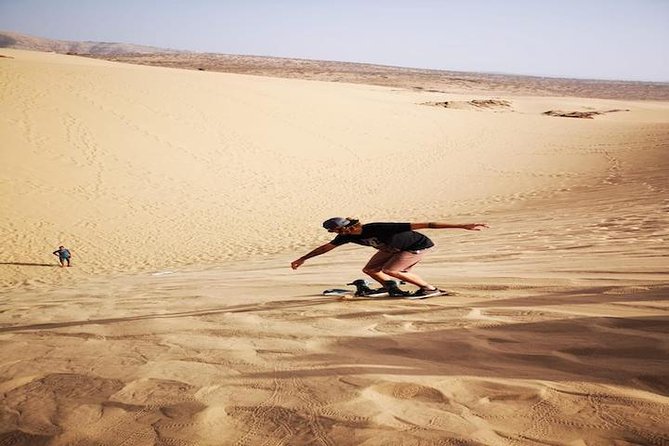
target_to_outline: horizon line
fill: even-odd
[[[300,56],[300,57],[254,54],[231,53],[172,48],[140,43],[117,41],[75,40],[68,40],[39,36],[11,30],[0,30],[0,33],[12,33],[34,38],[71,43],[90,43],[124,45],[131,45],[159,49],[167,52],[174,51],[170,54],[190,53],[195,54],[206,54],[230,56],[252,57],[310,61],[317,62],[325,62],[344,63],[360,65],[367,65],[391,68],[457,73],[493,75],[537,78],[541,79],[545,78],[559,80],[613,82],[669,85],[669,80],[642,80],[611,78],[583,77],[572,75],[546,74],[536,74],[499,71],[470,71],[455,69],[420,67],[371,62],[364,62],[348,60],[326,59],[313,58]],[[133,53],[117,53],[120,55]],[[159,54],[157,53],[145,53],[149,54]]]

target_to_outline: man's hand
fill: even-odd
[[[473,224],[465,224],[461,226],[462,229],[475,231],[479,231],[483,228],[487,228],[489,227],[487,224],[483,223],[475,223]]]
[[[295,259],[292,263],[291,261],[291,267],[294,271],[295,270],[301,266],[305,261],[305,260],[301,258],[296,260]]]
[[[291,262],[291,266],[294,270],[300,267],[306,260],[316,256],[318,256],[330,251],[336,247],[336,245],[329,243],[327,243],[321,246],[320,246],[303,256],[298,259]]]

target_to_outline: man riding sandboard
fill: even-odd
[[[376,294],[383,291],[394,297],[422,298],[440,294],[444,292],[410,271],[435,244],[426,236],[414,230],[421,229],[462,229],[476,231],[489,227],[485,223],[451,224],[438,222],[418,223],[377,223],[361,224],[359,220],[339,217],[334,217],[323,222],[323,228],[338,235],[330,242],[320,246],[290,264],[293,269],[299,268],[307,259],[324,254],[339,246],[350,243],[373,247],[378,250],[370,259],[362,271],[382,285],[382,289],[369,291]],[[413,293],[401,290],[394,278],[420,287]]]

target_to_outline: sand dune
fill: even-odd
[[[147,54],[180,53],[181,51],[155,47],[124,43],[106,42],[76,41],[68,41],[44,38],[20,33],[0,30],[0,48],[8,48],[22,50],[50,52],[65,53],[91,53],[99,55],[122,54]]]
[[[309,444],[354,445],[433,444],[668,444],[669,392],[667,277],[669,105],[665,102],[435,91],[215,73],[130,65],[68,56],[3,49],[0,61],[0,212],[0,285],[0,445],[132,445]],[[369,250],[345,247],[291,271],[288,262],[330,239],[319,223],[332,215],[352,215],[367,221],[487,221],[492,228],[483,232],[430,231],[439,248],[421,264],[418,271],[456,295],[420,301],[343,302],[319,293],[359,277]],[[581,111],[627,110],[586,119],[561,119],[543,114],[548,110]],[[62,243],[73,250],[74,268],[58,268],[51,252]]]

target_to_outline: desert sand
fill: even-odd
[[[669,102],[659,100],[605,99],[472,89],[421,89],[149,67],[47,53],[0,49],[0,70],[0,445],[535,445],[669,444],[669,274],[669,194]],[[456,294],[424,300],[343,301],[320,293],[358,278],[371,250],[347,245],[291,271],[290,261],[332,238],[320,223],[331,216],[351,216],[370,221],[488,222],[487,231],[425,230],[438,247],[415,271]],[[52,253],[61,244],[73,250],[73,268],[60,268]]]

